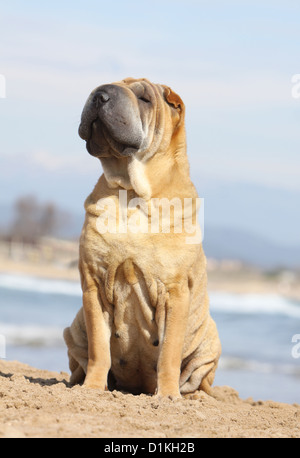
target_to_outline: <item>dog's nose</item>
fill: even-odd
[[[107,84],[100,86],[93,92],[93,96],[91,100],[94,107],[101,108],[105,106],[105,110],[107,110],[109,105],[110,109],[117,104],[124,102],[126,98],[127,99],[125,90],[119,86],[114,84]]]
[[[79,134],[84,140],[88,140],[92,134],[92,126],[94,121],[100,121],[97,125],[101,124],[101,132],[104,127],[106,133],[117,143],[132,149],[133,148],[138,149],[142,143],[144,136],[138,105],[135,101],[133,92],[128,88],[115,84],[106,84],[98,87],[91,93],[85,105],[81,118],[81,123],[79,127]]]
[[[120,98],[123,96],[124,98],[124,89],[123,89],[116,85],[112,84],[108,84],[100,86],[95,90],[92,100],[92,102],[97,109],[98,108],[104,107],[109,101],[109,106],[116,105],[114,104],[120,102]]]
[[[93,98],[93,103],[97,106],[100,104],[104,104],[110,100],[110,97],[107,92],[106,92],[102,90],[96,93]]]

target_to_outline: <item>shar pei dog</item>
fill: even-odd
[[[198,196],[190,177],[186,148],[185,107],[180,97],[167,86],[152,83],[146,79],[127,78],[122,81],[97,87],[89,96],[82,112],[79,135],[85,141],[88,152],[101,160],[103,173],[94,189],[85,202],[86,216],[80,240],[79,266],[83,296],[83,305],[70,327],[65,329],[64,338],[67,345],[72,384],[83,383],[85,387],[101,389],[121,389],[134,393],[150,393],[172,398],[201,390],[210,393],[221,350],[216,324],[210,316],[207,288],[206,259],[202,247],[200,226],[197,219]]]

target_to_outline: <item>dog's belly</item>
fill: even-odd
[[[111,369],[117,384],[117,388],[123,388],[132,392],[143,392],[154,393],[156,388],[157,380],[156,371],[158,356],[159,341],[158,340],[158,331],[155,319],[155,309],[152,307],[150,298],[145,284],[141,281],[133,287],[123,277],[123,269],[115,279],[114,294],[114,301],[113,322],[111,332]]]

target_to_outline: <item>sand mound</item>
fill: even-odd
[[[0,437],[66,437],[139,438],[180,438],[219,437],[300,437],[300,405],[290,405],[271,401],[255,402],[251,399],[241,400],[235,390],[226,386],[214,388],[214,397],[210,397],[203,393],[201,399],[159,400],[154,397],[146,395],[135,396],[116,391],[102,393],[78,386],[70,388],[68,384],[69,374],[50,372],[36,369],[18,362],[8,362],[0,361]]]

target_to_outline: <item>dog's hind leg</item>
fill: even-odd
[[[200,367],[196,370],[193,373],[190,380],[186,384],[183,388],[183,393],[185,398],[192,399],[200,399],[205,395],[213,396],[213,392],[212,385],[214,380],[216,368],[217,368],[217,363],[214,361],[212,362]],[[188,392],[188,384],[195,384],[196,380],[199,387],[192,391]],[[205,374],[203,377],[203,372]]]

